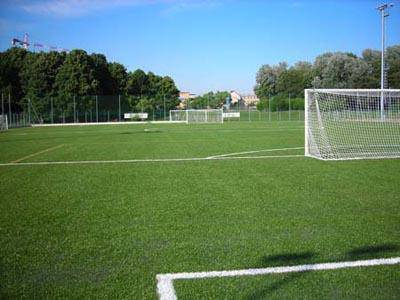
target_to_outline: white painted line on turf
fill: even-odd
[[[116,164],[139,163],[174,162],[199,161],[227,160],[263,159],[284,158],[296,158],[300,157],[304,158],[304,155],[277,155],[275,156],[256,156],[228,157],[219,157],[211,159],[206,157],[192,158],[178,158],[156,159],[143,159],[121,160],[106,160],[102,161],[100,160],[72,161],[51,161],[37,162],[5,163],[1,163],[0,166],[25,166],[48,165],[63,165],[86,164]]]
[[[58,149],[64,146],[64,144],[61,144],[54,147],[51,147],[43,150],[26,156],[18,159],[11,162],[9,163],[14,164],[15,164],[27,159],[31,158],[38,155],[48,152]]]
[[[293,148],[286,148],[270,149],[258,150],[241,152],[231,153],[226,154],[218,155],[207,157],[209,159],[213,159],[223,157],[238,155],[246,154],[250,154],[264,152],[271,152],[282,151],[295,150],[304,149],[304,147],[295,147]]]
[[[35,127],[58,127],[77,126],[82,126],[103,125],[117,125],[138,124],[144,124],[142,125],[149,124],[175,124],[186,123],[186,121],[128,121],[124,122],[97,122],[77,123],[63,123],[43,124],[33,124],[30,126]]]
[[[400,264],[400,257],[395,257],[391,258],[386,258],[366,260],[325,263],[291,266],[275,267],[256,269],[247,269],[239,270],[221,271],[199,272],[178,273],[160,274],[156,275],[157,283],[157,290],[160,300],[175,300],[177,298],[173,284],[173,280],[180,280],[212,278],[247,276],[288,273],[313,271],[330,270],[349,268],[391,265]]]

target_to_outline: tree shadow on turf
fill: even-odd
[[[309,263],[313,256],[315,256],[315,252],[308,251],[307,252],[295,253],[283,253],[281,254],[264,256],[261,260],[262,267],[288,266],[289,265],[297,265],[305,263]],[[277,275],[279,276],[283,276],[283,278],[278,280],[272,281],[269,284],[267,280],[267,284],[268,286],[253,293],[248,296],[247,299],[262,299],[266,298],[269,294],[279,289],[283,286],[304,275],[307,272],[300,272],[298,273],[292,273]]]
[[[283,253],[281,254],[264,256],[261,260],[261,263],[262,267],[279,266],[295,265],[307,262],[315,255],[315,253],[310,251],[306,251],[308,252],[294,253]]]
[[[391,253],[396,254],[394,253],[400,250],[400,249],[399,245],[393,244],[382,244],[380,245],[364,246],[353,249],[346,253],[346,258],[351,260],[358,259],[377,258],[381,258],[380,256],[384,254],[388,254]]]
[[[400,246],[392,243],[358,247],[351,250],[346,253],[345,256],[347,260],[352,260],[380,258],[384,255],[387,255],[391,253],[394,255],[400,250]],[[266,256],[261,259],[261,263],[262,267],[283,266],[305,264],[309,264],[315,253],[311,252],[303,252],[301,253],[288,253]],[[282,279],[271,281],[270,282],[266,281],[267,285],[265,288],[256,291],[248,296],[247,299],[264,299],[268,297],[268,295],[281,288],[285,285],[308,273],[309,272],[301,272],[295,273],[281,274]]]

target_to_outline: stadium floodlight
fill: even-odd
[[[170,110],[170,121],[173,122],[197,123],[223,123],[223,109],[189,109],[185,110]]]
[[[373,90],[351,89],[307,89],[305,93],[305,155],[324,160],[336,160],[382,158],[400,158],[400,89],[377,89]],[[380,100],[382,95],[385,101],[384,109],[385,119],[381,118]]]
[[[381,14],[381,89],[389,88],[385,85],[387,76],[385,76],[386,74],[385,57],[385,40],[386,26],[385,21],[388,16],[389,16],[389,13],[387,13],[387,9],[388,9],[394,6],[394,5],[390,3],[390,4],[385,3],[376,8],[379,10]],[[384,116],[384,98],[383,93],[382,91],[381,98],[380,106],[381,112],[381,117],[383,120]]]

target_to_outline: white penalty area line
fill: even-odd
[[[159,163],[176,162],[201,161],[226,160],[243,160],[262,159],[285,158],[296,158],[300,157],[304,158],[304,155],[276,155],[274,156],[250,156],[228,157],[221,157],[211,158],[205,157],[201,158],[177,158],[155,159],[143,159],[121,160],[100,160],[72,161],[54,161],[32,162],[21,162],[1,163],[0,166],[25,166],[48,165],[66,165],[89,164],[117,164],[140,163],[154,163],[161,162]]]
[[[303,147],[294,147],[292,148],[281,148],[273,149],[255,150],[251,151],[239,152],[224,154],[207,157],[209,159],[213,159],[223,157],[233,156],[237,155],[250,154],[264,152],[272,152],[281,151],[296,150],[300,150],[305,148]]]
[[[59,145],[45,149],[41,151],[28,155],[18,159],[11,162],[9,163],[12,164],[16,164],[22,161],[33,157],[41,154],[49,152],[55,150],[64,146],[64,144],[61,144]]]
[[[326,270],[331,270],[348,268],[376,266],[400,264],[400,257],[394,257],[392,258],[388,258],[365,260],[328,263],[313,264],[292,266],[274,267],[258,269],[247,269],[241,270],[221,271],[201,272],[181,273],[159,274],[156,276],[157,282],[157,290],[160,300],[176,300],[177,298],[173,283],[174,280],[182,280],[226,277],[249,276],[273,274],[277,274],[299,272],[317,271]]]

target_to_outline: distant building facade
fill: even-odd
[[[245,106],[247,107],[252,106],[256,106],[259,101],[259,98],[254,94],[242,94],[236,91],[231,91],[230,94],[231,100],[231,104],[235,104],[239,102],[241,106]]]
[[[197,95],[189,92],[184,91],[179,93],[179,98],[180,102],[179,107],[181,109],[183,109],[187,107],[187,103],[189,99],[192,99],[197,97]]]

